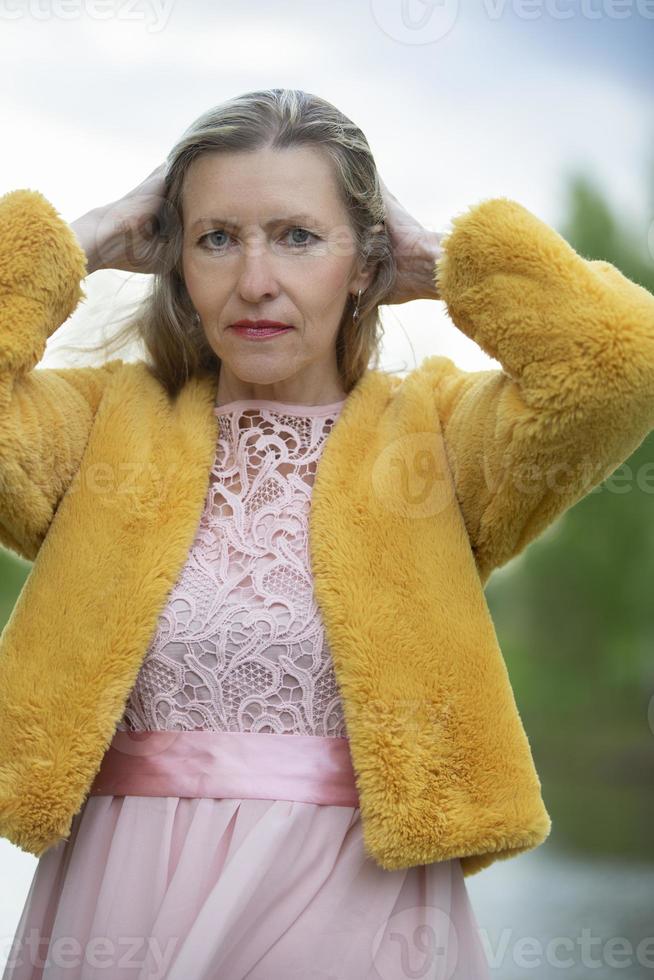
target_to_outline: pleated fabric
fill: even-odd
[[[132,734],[117,732],[85,802],[74,819],[68,839],[49,849],[39,860],[2,980],[95,980],[99,978],[153,980],[400,980],[415,976],[445,980],[485,980],[490,974],[458,859],[389,872],[379,867],[365,852],[359,806],[328,801],[358,798],[346,740],[259,733],[158,732]],[[174,791],[192,792],[195,785],[216,794],[239,787],[245,797],[172,795]],[[145,795],[132,793],[140,777]]]
[[[90,796],[74,821],[70,837],[45,853],[37,866],[3,980],[124,980],[160,980],[404,980],[410,976],[449,980],[483,980],[490,975],[458,859],[400,871],[386,872],[364,855],[358,808],[272,800]]]

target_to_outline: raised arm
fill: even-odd
[[[42,194],[32,190],[15,190],[0,197],[0,542],[26,559],[34,560],[60,502],[78,468],[106,382],[124,363],[118,359],[100,367],[34,369],[44,355],[47,338],[67,319],[85,295],[80,283],[87,273],[87,256],[74,232]]]
[[[625,277],[609,262],[584,259],[555,231],[516,202],[504,197],[483,201],[452,221],[452,230],[441,239],[442,252],[435,264],[436,287],[454,324],[502,365],[502,370],[463,372],[449,358],[436,356],[423,361],[426,370],[433,372],[433,387],[458,500],[482,583],[492,571],[514,557],[551,522],[605,479],[637,449],[654,425],[654,295]]]

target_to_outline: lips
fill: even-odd
[[[232,325],[231,329],[238,335],[249,340],[261,341],[275,338],[290,332],[293,328],[287,325],[276,326],[260,325],[260,320],[256,326],[236,324]]]
[[[267,329],[274,330],[291,328],[290,324],[278,321],[264,319],[255,321],[245,319],[236,322],[230,325],[233,329],[239,327],[254,329]]]

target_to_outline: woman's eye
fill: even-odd
[[[210,251],[223,251],[230,234],[224,230],[218,230],[207,233],[200,238],[198,244]],[[288,229],[285,235],[287,239],[289,235],[293,236],[289,243],[294,249],[300,249],[310,244],[312,239],[318,240],[318,236],[311,232],[299,226],[295,226]],[[224,236],[223,242],[216,242],[213,236]],[[213,243],[208,241],[213,238]],[[299,238],[295,236],[299,232]]]
[[[213,231],[206,234],[202,236],[199,240],[199,242],[202,246],[211,250],[220,250],[222,246],[218,245],[217,248],[206,245],[207,240],[211,238],[216,235],[220,236],[221,235],[229,237],[227,232],[221,230],[219,231]]]
[[[309,231],[301,227],[296,227],[289,229],[289,234],[292,234],[299,231],[302,235],[306,235],[310,238],[314,238],[318,237],[314,235]],[[292,240],[291,244],[296,247],[300,247],[306,245],[310,243],[307,239],[300,241],[296,240]]]

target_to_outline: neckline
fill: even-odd
[[[311,414],[321,414],[337,408],[344,404],[346,398],[327,404],[316,405],[294,404],[268,399],[251,398],[234,400],[219,406],[214,405],[214,414],[223,414],[239,406],[252,407],[265,407],[286,414],[304,415]]]

